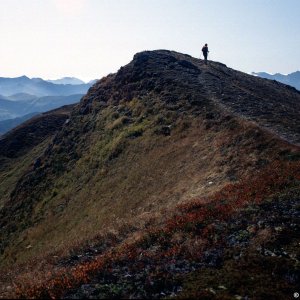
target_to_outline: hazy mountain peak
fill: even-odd
[[[74,94],[85,94],[91,85],[90,83],[86,84],[78,79],[66,79],[65,83],[68,82],[67,84],[55,84],[52,82],[47,81],[40,78],[33,78],[31,79],[26,76],[20,76],[22,77],[10,78],[0,78],[0,94],[4,96],[10,96],[19,93],[24,93],[33,95],[38,96],[66,96]],[[70,82],[76,82],[76,84],[70,84]],[[64,78],[60,80],[65,80]]]
[[[60,79],[50,80],[46,80],[49,82],[56,84],[67,84],[76,85],[85,84],[85,82],[77,78],[73,77],[64,77]]]
[[[257,76],[268,79],[273,80],[275,80],[294,87],[300,90],[300,71],[296,71],[289,74],[284,74],[278,73],[272,74],[265,72],[252,72],[252,75]]]
[[[25,75],[23,75],[19,77],[16,78],[21,79],[31,79]]]

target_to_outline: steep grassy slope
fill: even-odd
[[[245,298],[262,299],[268,298],[281,299],[289,298],[297,289],[300,275],[299,264],[299,224],[300,168],[299,163],[288,159],[275,162],[263,168],[253,176],[244,178],[237,183],[228,185],[215,194],[205,198],[195,199],[168,211],[168,215],[157,223],[154,218],[143,228],[130,227],[116,234],[112,232],[99,236],[85,244],[73,249],[70,256],[49,256],[45,261],[35,261],[24,273],[24,266],[20,267],[21,275],[14,278],[16,285],[15,294],[5,294],[25,298],[110,298],[164,298],[169,295],[176,298],[227,299],[241,299]]]
[[[17,127],[5,135],[1,137],[0,142],[0,196],[0,208],[9,200],[10,194],[14,189],[19,179],[29,168],[33,168],[35,160],[42,155],[55,133],[61,128],[68,117],[73,106],[66,106],[40,115],[31,119]]]
[[[125,233],[123,239],[134,239],[134,233],[139,233],[149,223],[154,226],[168,220],[176,206],[196,197],[212,197],[228,184],[251,178],[276,161],[297,160],[299,148],[291,143],[299,142],[299,106],[300,94],[294,89],[232,70],[221,64],[212,62],[206,66],[202,61],[178,53],[167,51],[155,51],[137,54],[131,63],[96,83],[73,111],[69,120],[50,142],[36,167],[28,170],[20,179],[0,212],[1,256],[2,267],[28,262],[32,258],[53,257],[54,253],[67,253],[77,244],[94,238],[96,234],[121,231],[125,228],[136,228]],[[267,188],[276,190],[270,182]],[[104,239],[103,244],[110,244]]]

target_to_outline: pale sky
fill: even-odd
[[[300,0],[0,0],[0,77],[14,77],[24,75],[31,77],[41,77],[45,79],[54,79],[66,76],[74,76],[86,81],[104,76],[117,71],[121,66],[129,63],[135,53],[145,50],[166,49],[186,53],[199,58],[203,44],[208,43],[211,59],[224,63],[228,66],[246,72],[258,71],[290,73],[300,69]]]

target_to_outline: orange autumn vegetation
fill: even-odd
[[[112,248],[92,261],[78,265],[74,267],[64,268],[54,272],[50,272],[39,279],[32,280],[32,278],[25,279],[21,282],[17,282],[14,296],[20,298],[58,298],[64,295],[69,289],[77,287],[84,283],[88,283],[93,277],[102,272],[109,272],[113,264],[124,263],[129,265],[143,257],[159,263],[168,258],[175,260],[180,257],[195,261],[200,261],[204,250],[210,247],[222,244],[222,236],[218,239],[212,239],[216,223],[228,221],[237,212],[249,205],[261,203],[271,196],[275,195],[296,184],[300,181],[300,161],[275,161],[251,177],[245,178],[235,184],[230,184],[209,198],[203,199],[196,199],[178,206],[167,221],[162,226],[147,229],[139,239],[131,243],[126,243],[116,248]],[[183,233],[192,239],[201,241],[188,248],[180,243],[174,242],[174,236],[179,233]],[[154,251],[149,248],[155,244],[165,251]],[[140,267],[144,268],[142,262]]]

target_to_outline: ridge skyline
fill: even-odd
[[[216,62],[209,63],[178,52],[163,50],[138,52],[130,62],[116,73],[103,78],[91,87],[78,105],[65,107],[33,118],[6,134],[0,142],[1,184],[0,233],[2,237],[0,245],[0,276],[4,290],[12,280],[17,288],[7,290],[7,298],[91,298],[97,294],[101,298],[115,297],[115,290],[106,290],[109,283],[121,287],[119,298],[160,298],[155,295],[183,295],[190,299],[195,294],[186,287],[185,282],[190,285],[190,275],[196,276],[203,286],[197,295],[201,298],[209,287],[223,285],[230,288],[218,291],[221,299],[255,295],[257,299],[274,295],[280,297],[296,289],[296,282],[281,276],[281,270],[275,272],[277,265],[284,265],[287,274],[297,274],[297,267],[293,258],[298,252],[295,227],[299,190],[299,116],[300,92],[287,85],[243,73]],[[266,252],[256,248],[261,245],[268,245],[263,249],[273,250],[277,260],[271,257],[265,269]],[[253,230],[254,224],[270,224],[271,230],[262,239],[259,225]],[[263,285],[253,285],[253,280],[241,283],[239,277],[252,277]],[[226,273],[225,281],[220,282],[217,271]],[[244,253],[240,260],[236,262],[236,253]],[[279,236],[276,229],[280,224],[281,228]],[[277,290],[268,281],[270,277]],[[127,279],[129,267],[131,276]],[[208,272],[216,275],[213,279]]]
[[[16,75],[12,76],[0,75],[0,78],[6,78],[15,79],[25,77],[29,79],[42,79],[42,80],[50,82],[63,79],[76,79],[80,80],[85,84],[89,83],[93,81],[98,80],[114,72],[110,72],[110,73],[105,74],[102,76],[97,76],[97,78],[92,76],[87,77],[74,75],[69,75],[47,76],[43,76],[45,75],[37,76],[32,76],[28,74]],[[297,67],[294,71],[288,72],[274,71],[276,72],[267,71],[263,70],[257,71],[249,71],[247,72],[242,70],[236,69],[236,70],[247,74],[256,76],[257,74],[261,74],[263,73],[271,76],[280,75],[287,76],[292,74],[296,74],[300,73],[300,67],[298,70]],[[219,61],[215,61],[213,62],[217,62]]]
[[[22,74],[24,75],[15,76],[11,77],[7,76],[0,75],[0,79],[16,79],[27,78],[31,80],[41,80],[55,84],[69,84],[73,85],[84,84],[94,84],[98,80],[104,77],[117,71],[116,69],[114,72],[110,72],[101,76],[97,76],[97,78],[90,77],[86,77],[69,75],[52,76],[51,78],[46,76],[33,76]],[[274,72],[264,71],[257,71],[245,72],[241,70],[237,69],[236,70],[253,76],[257,76],[268,79],[275,80],[279,81],[279,82],[287,84],[296,88],[299,90],[300,84],[300,80],[298,80],[298,77],[296,79],[296,84],[294,81],[295,79],[291,82],[288,77],[292,76],[299,76],[300,79],[300,69],[296,69],[296,70],[289,73],[286,73],[278,71]],[[209,60],[212,62],[219,62],[217,61]],[[0,96],[1,94],[1,87],[0,89]],[[158,49],[153,51],[159,51]],[[64,80],[67,83],[63,83]]]
[[[82,81],[82,84],[87,84],[91,82],[91,81],[98,80],[98,78],[96,78],[88,77],[91,79],[84,78],[79,76],[65,75],[54,77],[56,76],[51,77],[45,76],[34,76],[23,74],[22,75],[10,76],[1,75],[0,78],[1,79],[5,78],[6,79],[19,79],[23,78],[32,79],[39,79],[50,82],[61,80],[66,79],[74,79]],[[55,83],[58,84],[60,83]]]

